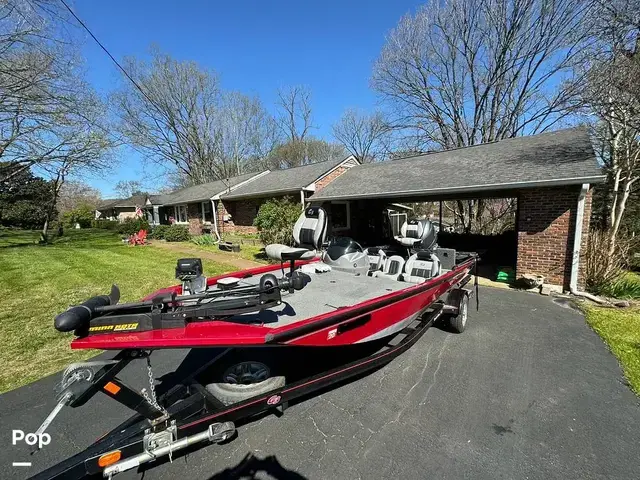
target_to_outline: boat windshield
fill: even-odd
[[[350,237],[336,237],[331,240],[327,249],[327,254],[332,260],[336,260],[342,256],[349,253],[362,252],[363,250],[361,246]]]

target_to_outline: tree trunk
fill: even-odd
[[[42,244],[48,243],[48,229],[50,218],[50,216],[48,212],[46,213],[44,224],[41,232],[40,239],[40,243],[44,243]]]

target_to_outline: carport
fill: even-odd
[[[605,177],[600,170],[587,129],[579,127],[531,136],[508,139],[501,141],[354,167],[309,198],[313,204],[322,204],[329,213],[329,223],[335,234],[348,235],[364,243],[375,244],[380,227],[371,215],[390,203],[405,202],[438,202],[448,200],[491,198],[516,198],[518,204],[514,240],[516,278],[525,274],[544,275],[546,283],[566,290],[584,287],[580,260],[586,249],[592,198],[591,185],[605,181]]]

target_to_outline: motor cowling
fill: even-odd
[[[116,285],[112,285],[111,291],[109,295],[103,295],[92,297],[79,305],[72,307],[56,316],[54,320],[54,325],[57,330],[63,332],[67,332],[85,328],[95,316],[99,316],[97,309],[104,306],[115,304],[119,301],[120,295],[120,291]]]

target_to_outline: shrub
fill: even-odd
[[[114,220],[99,219],[97,220],[92,220],[91,227],[96,229],[113,230],[113,231],[118,230],[120,225],[119,222]]]
[[[192,236],[191,240],[194,244],[203,246],[214,245],[218,242],[214,235],[210,234],[204,234],[202,235]]]
[[[301,205],[287,197],[283,199],[272,199],[262,204],[254,221],[254,225],[258,228],[260,240],[266,245],[272,243],[280,243],[288,245],[293,245],[293,227],[301,212]]]
[[[150,231],[150,226],[147,220],[143,218],[140,217],[128,218],[123,222],[119,224],[118,233],[129,236],[134,234],[142,230]]]
[[[608,296],[621,299],[640,299],[640,275],[634,274],[629,272],[629,273],[624,274],[610,284],[605,286],[602,293]]]
[[[619,235],[615,242],[615,249],[612,256],[608,254],[612,239],[609,231],[595,230],[590,232],[585,258],[585,277],[586,289],[590,292],[597,294],[606,294],[615,284],[621,280],[625,272],[625,268],[629,265],[629,254],[638,240],[631,237],[627,237]]]
[[[35,229],[42,228],[46,215],[46,209],[44,205],[35,202],[24,200],[20,200],[10,204],[0,205],[0,215],[1,223],[5,226],[11,226],[26,229]]]
[[[170,229],[171,225],[157,225],[153,227],[152,228],[152,229],[148,236],[148,238],[152,239],[161,240],[165,239],[166,232]]]
[[[81,205],[74,209],[66,212],[62,216],[62,220],[64,224],[69,227],[75,227],[76,224],[79,224],[81,228],[90,228],[94,219],[94,213],[95,209],[89,205]]]
[[[166,230],[164,237],[166,241],[170,242],[174,242],[189,241],[191,237],[187,226],[179,225],[171,225],[169,229]]]

